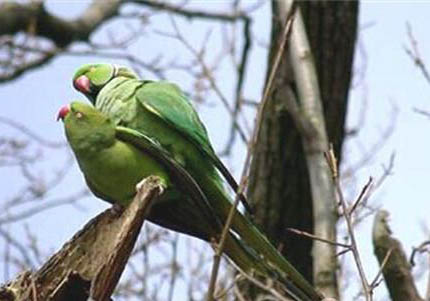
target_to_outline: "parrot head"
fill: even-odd
[[[69,142],[74,150],[80,147],[84,148],[88,145],[87,141],[92,141],[97,143],[100,147],[112,144],[115,138],[115,126],[107,116],[97,110],[93,106],[80,102],[72,102],[71,104],[63,106],[59,111],[57,116],[57,120],[62,120],[64,124],[66,135]]]
[[[88,64],[84,65],[77,70],[73,78],[73,86],[79,91],[85,95],[94,104],[98,94],[101,89],[112,80],[115,78],[120,77],[132,78],[133,79],[138,78],[136,74],[129,68],[112,64],[98,63],[100,64]]]

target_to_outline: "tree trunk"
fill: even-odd
[[[313,213],[308,171],[304,155],[300,134],[288,112],[286,99],[291,90],[294,94],[296,89],[292,71],[287,55],[283,55],[283,60],[277,74],[272,95],[266,107],[257,144],[254,151],[250,174],[249,197],[254,203],[256,210],[255,219],[271,239],[282,247],[282,252],[293,265],[311,282],[315,279],[313,273],[312,240],[289,232],[287,228],[293,228],[313,233]],[[348,92],[350,84],[358,16],[358,1],[347,2],[298,2],[303,14],[316,66],[321,91],[327,133],[337,155],[340,159],[341,149],[344,136],[344,125],[346,113]],[[272,21],[272,43],[269,56],[269,66],[271,66],[278,47],[279,38],[282,32],[284,16],[279,15],[278,1],[272,1],[273,16]],[[323,287],[325,283],[316,283],[317,287]]]

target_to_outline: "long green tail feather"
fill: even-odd
[[[310,300],[314,301],[322,300],[322,297],[296,269],[289,263],[259,230],[247,218],[237,211],[234,216],[231,229],[239,235],[242,242],[253,249],[261,256],[260,261],[265,262],[265,270],[257,270],[257,272],[270,277],[277,273],[280,277],[280,280],[285,279],[289,280],[299,289],[306,294],[307,299],[301,295],[301,300]],[[216,179],[210,178],[204,181],[206,195],[211,205],[215,210],[221,214],[221,220],[226,220],[232,205],[230,200],[222,186]],[[268,269],[273,273],[267,274]],[[291,292],[294,296],[298,293]]]
[[[249,275],[252,274],[259,274],[277,281],[283,284],[286,290],[295,300],[303,301],[307,301],[320,300],[318,299],[313,299],[310,297],[287,278],[282,276],[277,270],[272,267],[251,248],[244,244],[241,240],[237,238],[231,233],[227,236],[223,250],[227,255],[240,270]]]

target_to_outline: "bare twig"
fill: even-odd
[[[422,243],[417,247],[413,247],[413,250],[410,257],[409,261],[412,266],[415,266],[415,257],[417,253],[421,253],[428,252],[430,251],[430,240],[427,240]]]
[[[351,245],[347,244],[340,243],[335,241],[331,241],[324,238],[322,238],[307,232],[291,228],[287,228],[287,230],[296,234],[300,235],[316,240],[330,244],[336,246],[342,247],[347,249],[351,249]]]
[[[287,17],[283,33],[280,40],[279,47],[275,61],[270,73],[268,83],[264,92],[262,100],[257,114],[256,125],[251,141],[248,147],[247,155],[241,177],[239,188],[235,198],[234,203],[230,211],[226,222],[223,229],[214,260],[207,296],[208,301],[212,301],[221,257],[222,252],[227,235],[239,201],[239,196],[243,191],[246,185],[248,171],[252,154],[260,129],[262,117],[262,113],[267,102],[273,85],[273,80],[279,66],[281,56],[282,56],[291,28],[293,19],[294,11],[292,11]]]
[[[30,255],[26,247],[19,241],[10,233],[2,228],[0,228],[0,237],[1,237],[5,240],[5,244],[6,244],[10,247],[12,247],[18,251],[21,255],[22,258],[24,262],[23,267],[30,268],[34,266],[33,262],[30,257]]]
[[[241,60],[237,68],[238,78],[235,93],[235,102],[233,114],[232,118],[236,119],[237,115],[240,110],[243,103],[243,97],[242,93],[246,68],[248,60],[249,53],[251,46],[251,37],[250,28],[251,24],[250,19],[245,19],[243,27],[244,47],[243,45]],[[236,128],[232,122],[228,141],[227,141],[225,149],[221,152],[227,155],[230,153],[233,146],[236,135]]]
[[[85,50],[76,50],[57,48],[52,48],[48,50],[25,46],[27,45],[11,44],[12,47],[28,53],[33,53],[42,55],[42,59],[48,58],[53,58],[60,55],[67,56],[74,56],[78,57],[83,56],[91,56],[112,59],[117,59],[124,60],[135,67],[143,68],[154,74],[156,76],[161,79],[165,79],[165,76],[161,67],[158,66],[158,61],[157,59],[146,62],[139,57],[132,54],[121,51],[106,51],[107,46],[100,46],[90,45],[91,47]],[[21,65],[16,67],[13,76],[17,77],[21,75],[23,70],[24,71],[30,67],[26,65]],[[35,68],[41,66],[36,62],[31,61],[27,64],[35,64]],[[6,80],[13,74],[5,74],[4,76]],[[2,76],[0,76],[0,83],[2,79]]]
[[[373,181],[372,177],[370,177],[368,181],[363,187],[359,195],[356,200],[353,204],[349,210],[348,214],[351,215],[352,215],[354,211],[360,202],[363,200],[365,196],[369,191]]]
[[[342,176],[344,179],[353,175],[356,174],[359,169],[367,165],[374,157],[375,159],[375,154],[382,150],[389,140],[389,138],[393,135],[397,122],[398,115],[399,111],[395,104],[391,103],[391,115],[389,119],[390,121],[382,130],[377,141],[369,146],[369,142],[366,142],[365,147],[366,147],[363,151],[363,153],[357,161],[353,163],[342,171]],[[364,146],[359,145],[360,148],[364,148]]]
[[[35,215],[48,209],[54,208],[66,204],[72,204],[83,197],[88,196],[89,194],[88,189],[85,189],[67,197],[60,198],[51,200],[43,203],[27,210],[22,210],[24,211],[14,214],[7,215],[4,217],[0,218],[0,225],[2,225],[15,222],[29,217]]]
[[[248,19],[247,15],[241,12],[238,12],[234,14],[222,13],[207,11],[189,9],[182,7],[178,5],[174,5],[167,3],[163,2],[159,2],[144,0],[125,0],[129,2],[146,5],[147,6],[156,9],[169,12],[189,18],[199,18],[230,22],[235,22],[242,19],[244,20]]]
[[[382,275],[383,270],[387,263],[392,253],[393,249],[391,247],[386,254],[375,277],[371,283],[370,282],[370,287],[373,289],[377,287],[382,280],[380,278]]]
[[[0,123],[2,123],[18,130],[29,137],[30,138],[43,145],[46,146],[53,148],[65,147],[67,144],[64,142],[59,142],[47,140],[47,139],[34,132],[30,129],[24,125],[8,118],[1,116],[0,117]],[[54,120],[54,115],[53,118]]]
[[[244,142],[247,143],[247,138],[244,132],[238,122],[234,116],[234,111],[231,107],[227,99],[224,95],[221,90],[218,86],[214,78],[203,57],[202,52],[197,51],[184,37],[180,31],[174,19],[170,17],[174,31],[174,35],[164,34],[176,39],[182,42],[187,49],[195,56],[202,68],[204,74],[208,80],[213,90],[219,98],[228,112],[232,117],[232,121],[241,137]]]
[[[71,44],[76,41],[87,41],[90,34],[98,28],[103,23],[112,17],[116,14],[121,1],[114,0],[107,3],[103,3],[98,1],[93,1],[80,17],[74,20],[64,20],[51,14],[45,10],[43,2],[30,2],[29,4],[11,3],[7,2],[0,5],[0,36],[16,34],[20,32],[25,32],[30,36],[44,37],[50,40],[56,47],[65,49]],[[56,53],[52,53],[44,56],[33,59],[27,62],[22,62],[17,66],[13,66],[12,70],[8,72],[2,72],[0,75],[0,82],[4,82],[13,80],[28,71],[32,70],[48,63],[54,58]],[[12,67],[11,62],[7,65],[1,67]],[[12,52],[10,52],[11,56],[19,60]]]
[[[168,299],[170,301],[172,301],[174,296],[175,283],[176,283],[178,272],[177,256],[178,250],[178,236],[176,233],[175,238],[172,242],[172,249],[173,253],[171,265],[171,275],[169,288]]]
[[[167,3],[141,0],[112,0],[107,3],[92,1],[88,8],[77,18],[73,20],[66,20],[49,13],[42,2],[32,2],[28,4],[12,3],[1,3],[0,8],[0,37],[15,35],[20,32],[24,32],[27,37],[23,42],[27,44],[34,40],[37,45],[39,37],[48,39],[52,44],[54,50],[37,57],[27,59],[26,52],[15,53],[12,46],[14,37],[0,40],[0,47],[9,49],[8,53],[12,57],[0,62],[1,69],[0,78],[0,83],[14,80],[28,71],[33,70],[47,64],[54,58],[65,51],[76,41],[84,41],[93,46],[97,44],[89,42],[90,35],[98,29],[100,25],[105,23],[110,19],[117,16],[120,7],[128,3],[133,3],[182,16],[188,18],[200,18],[229,23],[242,21],[246,24],[250,22],[248,13],[257,7],[248,9],[248,12],[239,11],[235,14],[195,10]],[[123,48],[125,43],[134,39],[139,35],[135,33],[127,39],[120,42],[113,41],[110,46],[120,44]]]
[[[284,296],[280,293],[274,288],[272,283],[265,284],[256,278],[251,276],[246,273],[242,271],[240,271],[242,276],[255,285],[261,289],[268,292],[276,298],[276,300],[285,301],[291,301],[291,299]]]
[[[410,44],[410,48],[404,47],[406,52],[413,61],[414,63],[422,73],[427,82],[430,84],[430,74],[420,54],[418,47],[418,43],[413,34],[412,29],[412,28],[409,22],[406,23],[408,37],[409,39]]]
[[[352,210],[349,210],[348,205],[344,199],[342,190],[340,186],[340,181],[338,175],[336,162],[335,164],[336,160],[333,149],[331,147],[326,156],[329,162],[329,166],[336,169],[333,172],[333,179],[336,190],[336,194],[338,201],[342,207],[344,217],[347,225],[349,237],[351,241],[351,250],[353,254],[355,263],[359,274],[364,294],[367,301],[372,301],[372,288],[370,287],[366,277],[361,259],[358,249],[358,246],[355,237],[352,219],[351,214]]]
[[[417,108],[413,108],[414,112],[418,113],[428,118],[430,118],[430,112],[428,112],[428,111]]]

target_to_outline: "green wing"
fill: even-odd
[[[234,191],[238,192],[238,185],[234,178],[222,162],[216,155],[211,145],[205,128],[188,99],[180,89],[174,84],[166,82],[159,82],[145,81],[142,87],[136,92],[136,99],[149,111],[156,115],[163,120],[170,126],[178,130],[183,136],[200,149],[210,158],[213,163],[225,178]],[[251,207],[242,193],[240,198],[247,211],[252,212]]]
[[[155,158],[165,167],[176,184],[178,190],[182,191],[184,195],[188,195],[193,201],[196,208],[199,208],[201,213],[205,215],[209,219],[213,219],[215,224],[222,225],[203,192],[200,187],[191,175],[179,164],[170,156],[168,152],[161,147],[158,143],[145,135],[135,130],[126,127],[118,126],[116,129],[116,137],[121,140],[131,144]]]
[[[166,82],[159,82],[145,81],[143,86],[137,91],[137,98],[144,107],[161,118],[171,126],[175,127],[189,139],[196,143],[208,153],[213,155],[214,151],[211,146],[206,130],[188,99],[179,88],[174,84]]]
[[[199,186],[183,167],[179,164],[157,143],[145,135],[139,132],[129,128],[118,126],[116,132],[116,137],[121,140],[131,144],[137,148],[149,154],[160,161],[169,172],[169,175],[179,188],[185,188],[183,191],[184,195],[191,194],[191,198],[194,202],[194,206],[180,204],[186,200],[174,200],[175,204],[171,204],[164,206],[154,206],[155,212],[151,209],[150,218],[160,224],[181,232],[190,234],[203,239],[209,241],[213,238],[217,239],[222,231],[223,225],[202,191]],[[226,242],[224,251],[232,261],[238,265],[241,269],[246,269],[247,272],[258,270],[264,274],[280,281],[287,287],[289,292],[299,300],[311,300],[288,279],[280,279],[280,274],[272,268],[257,253],[240,238],[230,230],[226,238]]]

